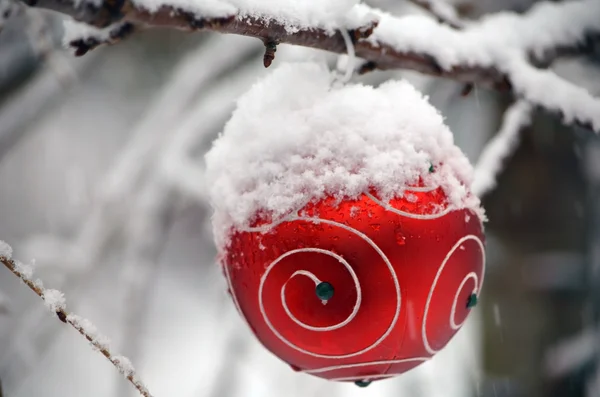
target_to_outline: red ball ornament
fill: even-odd
[[[480,219],[472,209],[453,209],[441,187],[425,187],[421,185],[406,190],[402,196],[385,203],[378,198],[375,191],[366,192],[355,199],[340,201],[330,197],[309,205],[285,218],[273,221],[264,217],[245,229],[234,231],[221,259],[232,297],[238,309],[263,345],[295,370],[331,380],[356,382],[362,386],[374,380],[391,377],[405,372],[428,360],[446,345],[464,323],[481,290],[485,268],[484,238]]]
[[[461,327],[480,293],[484,273],[483,212],[478,199],[469,191],[473,168],[455,143],[441,116],[414,87],[404,81],[391,81],[376,87],[332,84],[334,77],[324,66],[308,63],[282,66],[257,84],[239,99],[236,110],[207,156],[207,182],[215,211],[213,222],[220,258],[234,303],[264,346],[296,370],[331,380],[354,381],[360,385],[406,372],[433,357]]]

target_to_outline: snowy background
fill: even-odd
[[[207,32],[193,34],[157,29],[142,32],[117,45],[99,48],[78,59],[60,49],[61,29],[28,12],[12,19],[0,34],[0,238],[13,246],[17,259],[33,263],[46,285],[63,290],[69,298],[71,309],[92,320],[134,364],[155,396],[199,397],[390,396],[433,397],[553,397],[600,396],[600,376],[596,367],[600,345],[596,326],[600,316],[600,285],[593,269],[599,265],[600,241],[600,143],[590,130],[564,127],[558,117],[535,111],[532,126],[523,130],[521,143],[498,180],[498,188],[483,199],[488,213],[488,271],[481,304],[449,346],[432,361],[396,379],[375,383],[367,388],[331,383],[292,371],[257,344],[225,292],[225,282],[216,263],[202,157],[231,114],[236,98],[268,71],[262,67],[263,47],[259,40]],[[33,295],[2,267],[0,271],[0,377],[4,397],[66,397],[135,396],[135,391],[102,356],[93,351],[75,332],[56,320]],[[406,77],[443,112],[458,144],[474,163],[488,140],[499,130],[503,112],[511,102],[509,96],[477,87],[467,96],[462,96],[463,85],[410,72],[374,72],[354,80],[377,85],[391,78]],[[597,50],[595,57],[569,59],[555,65],[555,71],[600,96],[600,54]],[[532,1],[475,0],[462,6],[473,17],[500,10],[527,11]],[[281,45],[275,63],[291,60],[326,59],[334,65],[337,57],[319,51]],[[365,2],[398,15],[424,12],[400,0],[374,0]]]

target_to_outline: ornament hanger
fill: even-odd
[[[351,79],[354,72],[355,57],[355,48],[349,33],[346,29],[341,29],[340,32],[343,38],[346,46],[348,59],[346,63],[345,74],[340,78],[336,78],[336,82],[334,84],[341,86],[348,83]]]

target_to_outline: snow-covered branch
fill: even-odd
[[[560,79],[553,73],[537,69],[530,64],[547,64],[549,56],[584,48],[589,41],[600,34],[600,2],[593,0],[577,0],[561,3],[541,2],[524,15],[506,12],[495,14],[472,23],[459,30],[422,15],[394,16],[352,1],[323,2],[323,6],[312,2],[293,7],[284,1],[275,3],[257,0],[80,0],[21,0],[31,6],[57,10],[96,27],[104,28],[118,22],[150,27],[162,26],[192,31],[203,30],[254,37],[263,40],[272,57],[275,45],[285,43],[319,49],[341,54],[346,52],[343,30],[350,32],[355,45],[356,55],[366,61],[361,70],[411,69],[422,73],[501,90],[512,90],[535,106],[562,114],[566,122],[580,124],[600,132],[600,100],[591,96],[583,89]],[[109,34],[107,40],[89,38],[85,41],[70,41],[81,53],[111,39]],[[573,112],[571,98],[565,95],[540,95],[540,92],[554,91],[555,85],[561,93],[574,93],[583,104],[577,112]],[[440,13],[435,1],[415,1]],[[534,85],[524,81],[533,76]],[[453,16],[445,9],[444,18]]]
[[[496,187],[498,174],[502,171],[503,164],[507,157],[513,153],[517,146],[519,141],[519,133],[521,129],[530,124],[532,113],[532,106],[524,100],[519,100],[510,106],[504,114],[502,125],[499,131],[489,143],[485,147],[479,159],[475,169],[475,175],[472,187],[473,193],[480,197],[484,195]]]
[[[109,339],[98,331],[90,321],[75,314],[67,312],[66,305],[66,300],[64,294],[57,290],[44,288],[42,281],[38,279],[33,280],[33,270],[32,266],[24,264],[11,258],[12,252],[11,248],[5,243],[0,240],[0,262],[43,300],[46,306],[63,322],[68,324],[80,333],[88,342],[111,362],[119,371],[136,389],[143,397],[153,397],[144,384],[138,376],[131,362],[127,357],[116,355],[111,352]]]

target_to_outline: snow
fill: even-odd
[[[513,86],[516,93],[531,102],[543,107],[547,110],[560,113],[567,124],[577,121],[587,124],[596,132],[600,132],[600,99],[594,97],[584,88],[575,85],[561,78],[551,71],[536,69],[517,57],[506,63],[511,72]]]
[[[47,289],[42,293],[42,298],[49,309],[53,312],[61,311],[66,309],[66,300],[64,294],[60,291],[53,289]]]
[[[2,256],[8,259],[11,259],[13,251],[11,246],[5,242],[1,240],[0,241],[0,256]]]
[[[14,267],[15,269],[19,274],[22,279],[26,281],[31,280],[32,277],[34,273],[34,269],[32,265],[25,264],[19,261],[15,261],[15,265]]]
[[[133,375],[135,373],[135,369],[132,364],[130,360],[127,357],[123,356],[113,356],[112,360],[111,360],[115,366],[120,372],[122,374],[126,377]]]
[[[389,81],[377,88],[357,84],[333,86],[333,75],[323,66],[313,63],[284,64],[254,86],[238,100],[237,107],[222,133],[206,156],[208,185],[215,214],[213,219],[217,241],[224,245],[230,227],[248,227],[259,211],[265,211],[274,221],[301,209],[308,203],[332,195],[339,199],[357,197],[373,187],[384,201],[403,195],[407,187],[422,178],[426,186],[442,186],[453,208],[470,208],[483,217],[477,198],[470,194],[467,188],[472,182],[472,167],[460,149],[454,145],[453,137],[438,111],[415,88],[405,81]],[[431,163],[436,172],[429,173]]]
[[[63,34],[62,43],[63,47],[67,48],[71,48],[70,43],[73,41],[81,39],[95,38],[100,41],[104,41],[108,40],[111,30],[115,27],[108,27],[103,29],[97,28],[88,24],[69,19],[63,19],[62,23],[64,32]]]
[[[165,4],[195,12],[199,18],[215,18],[236,15],[241,19],[252,18],[269,22],[273,21],[282,24],[290,34],[301,29],[318,27],[330,31],[341,26],[351,25],[357,27],[370,21],[369,15],[356,15],[352,10],[354,5],[358,4],[358,0],[289,0],[285,1],[279,0],[205,0],[201,1],[179,0],[171,0],[166,2],[162,0],[134,0],[134,3],[151,11],[155,11]]]
[[[214,18],[225,17],[236,14],[238,10],[231,2],[219,0],[204,0],[200,1],[180,0],[172,0],[168,1],[156,0],[133,0],[132,2],[137,5],[146,9],[151,12],[155,12],[161,7],[165,5],[169,5],[175,8],[181,8],[187,11],[195,12],[199,18]]]
[[[67,315],[67,321],[74,326],[74,327],[83,331],[85,335],[89,336],[92,340],[91,342],[94,347],[103,349],[108,350],[110,343],[110,339],[106,336],[100,333],[94,324],[89,320],[79,316],[71,313]]]
[[[600,31],[600,0],[582,0],[565,3],[542,3],[533,7],[531,11],[524,15],[508,12],[494,14],[468,26],[463,30],[456,30],[436,22],[427,16],[411,15],[398,18],[381,11],[374,10],[364,5],[357,6],[365,15],[376,13],[380,23],[368,40],[375,45],[386,44],[401,52],[412,52],[431,55],[439,66],[447,70],[457,67],[493,67],[509,76],[515,92],[532,103],[562,114],[567,123],[578,121],[591,126],[595,131],[600,132],[600,100],[590,95],[588,91],[563,80],[550,71],[534,68],[528,61],[530,53],[542,58],[544,53],[560,46],[583,42],[587,33]],[[553,95],[547,95],[550,89]]]
[[[437,22],[425,15],[411,15],[397,17],[361,4],[356,6],[356,12],[366,15],[376,15],[380,22],[369,39],[373,44],[386,43],[399,51],[413,51],[432,55],[443,68],[447,69],[460,64],[486,66],[499,65],[509,52],[517,52],[522,55],[530,50],[539,56],[550,49],[583,41],[587,33],[600,30],[600,2],[593,0],[583,0],[566,3],[541,3],[535,6],[525,15],[509,12],[496,13],[470,24],[464,30],[457,30]]]
[[[432,14],[436,16],[446,22],[452,23],[456,26],[461,26],[460,16],[458,14],[454,6],[450,4],[444,0],[429,0],[428,3],[431,9]]]

